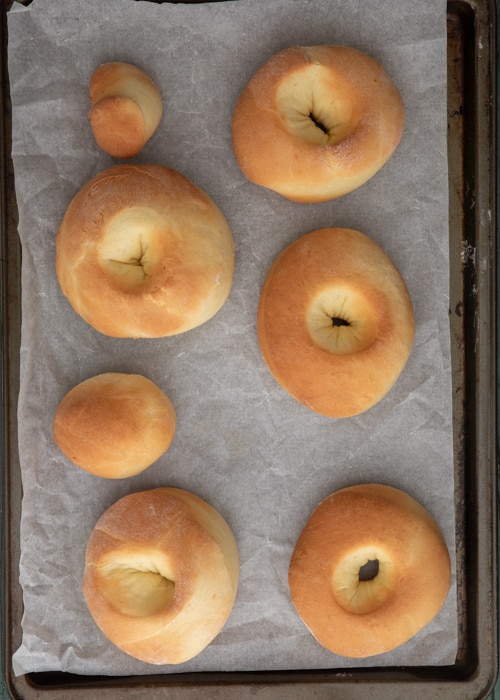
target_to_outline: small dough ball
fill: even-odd
[[[76,312],[99,332],[114,337],[154,337],[169,336],[193,329],[211,318],[225,303],[232,285],[234,262],[233,237],[223,214],[210,197],[177,171],[158,165],[134,165],[122,164],[102,171],[81,188],[67,208],[56,237],[56,272],[62,290]]]
[[[113,479],[125,478],[141,473],[167,451],[173,440],[176,427],[176,414],[170,399],[149,379],[137,374],[105,373],[88,379],[73,388],[60,403],[53,418],[53,435],[56,443],[62,451],[75,465],[97,476]]]
[[[387,162],[399,143],[404,130],[404,107],[400,93],[382,66],[373,58],[350,47],[325,45],[320,46],[288,48],[274,55],[264,63],[241,93],[233,112],[232,137],[235,156],[244,174],[253,183],[274,190],[290,200],[300,202],[319,202],[334,199],[350,192],[364,184]]]
[[[365,234],[351,229],[329,228],[314,231],[293,242],[279,255],[270,268],[262,289],[258,310],[257,327],[261,353],[272,374],[281,386],[297,400],[313,411],[332,418],[349,417],[365,411],[381,400],[392,388],[406,364],[410,354],[414,336],[414,320],[412,304],[403,278],[387,254]]]
[[[189,660],[204,650],[222,630],[232,610],[237,592],[239,573],[239,560],[236,542],[230,527],[219,512],[197,496],[184,490],[164,487],[132,494],[120,499],[103,514],[93,529],[87,547],[83,583],[83,592],[89,611],[97,625],[110,641],[128,654],[149,664],[179,664]]]
[[[448,595],[451,577],[450,557],[442,533],[432,516],[414,499],[399,489],[379,484],[363,484],[345,488],[324,499],[313,512],[297,541],[289,566],[289,582],[292,601],[300,617],[320,644],[332,652],[349,658],[363,658],[387,652],[403,644],[425,627],[440,611]]]
[[[97,67],[91,76],[89,84],[89,93],[92,106],[89,115],[90,124],[97,143],[103,151],[116,158],[127,159],[137,155],[158,128],[163,114],[163,105],[160,91],[152,79],[141,69],[131,64],[122,62],[108,62]]]

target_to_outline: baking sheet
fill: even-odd
[[[333,3],[271,2],[264,6],[245,1],[197,6],[156,6],[145,3],[63,3],[35,2],[9,16],[11,94],[13,99],[13,154],[23,250],[23,317],[19,422],[24,494],[22,528],[21,578],[24,594],[23,644],[14,657],[16,672],[62,669],[79,673],[120,674],[158,672],[110,648],[88,617],[79,589],[85,545],[92,526],[104,509],[128,491],[168,484],[193,490],[220,510],[232,526],[239,543],[242,565],[240,589],[232,617],[213,645],[181,670],[229,670],[342,667],[366,664],[338,658],[319,648],[292,611],[286,584],[288,560],[299,532],[316,503],[333,490],[358,481],[384,481],[409,491],[435,515],[445,535],[454,562],[454,506],[448,318],[448,255],[446,133],[446,34],[444,5],[437,3],[337,3]],[[236,241],[236,275],[231,297],[213,321],[179,338],[148,341],[119,341],[102,337],[75,316],[60,294],[53,270],[55,231],[70,198],[89,177],[113,161],[96,149],[86,123],[88,75],[99,62],[115,59],[134,61],[150,72],[165,95],[165,116],[159,131],[135,162],[159,162],[179,169],[213,197],[227,216]],[[255,334],[255,313],[260,286],[273,257],[289,242],[309,230],[329,225],[350,226],[367,232],[387,250],[403,273],[416,308],[417,334],[413,355],[397,386],[381,404],[359,418],[333,421],[311,414],[277,387],[260,360]],[[359,191],[328,205],[294,205],[245,181],[231,156],[229,128],[231,111],[240,89],[268,54],[294,43],[348,43],[381,59],[400,88],[407,108],[407,126],[402,143],[388,165]],[[65,391],[88,376],[107,370],[143,372],[166,390],[177,409],[179,427],[173,447],[158,464],[128,482],[105,483],[75,469],[53,448],[50,417]],[[369,660],[369,665],[453,663],[456,649],[456,601],[454,584],[445,607],[432,626],[396,652]]]

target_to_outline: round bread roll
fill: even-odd
[[[168,450],[174,437],[176,426],[176,414],[171,401],[153,382],[141,375],[118,373],[105,373],[90,378],[79,384],[66,394],[56,410],[53,420],[53,434],[55,442],[66,456],[77,466],[97,476],[113,479],[125,478],[141,473]]]
[[[406,642],[429,623],[439,612],[448,594],[451,574],[449,553],[441,532],[431,515],[407,493],[385,485],[367,484],[345,488],[329,496],[315,509],[298,539],[290,562],[289,579],[291,598],[300,617],[320,644],[332,652],[346,657],[363,658],[387,652]]]
[[[122,62],[110,62],[98,66],[91,76],[89,83],[89,93],[92,106],[89,115],[90,124],[96,141],[100,148],[113,157],[124,159],[130,158],[138,154],[157,129],[162,118],[163,108],[161,93],[152,79],[141,69],[131,64]]]
[[[400,93],[381,65],[373,58],[352,48],[341,46],[290,47],[273,56],[264,63],[241,93],[233,112],[232,133],[234,153],[243,172],[250,181],[275,191],[291,200],[299,202],[319,202],[333,199],[346,194],[362,185],[386,163],[400,142],[404,127],[404,108]]]
[[[233,276],[234,258],[232,234],[222,213],[209,196],[176,171],[159,165],[128,165],[122,164],[102,171],[81,188],[67,209],[56,238],[56,271],[61,288],[76,312],[101,333],[116,337],[156,337],[173,335],[192,329],[208,320],[222,307],[230,291]]]
[[[393,386],[408,360],[414,338],[414,318],[410,297],[401,275],[385,252],[366,235],[350,229],[326,228],[309,233],[289,245],[277,258],[268,272],[262,291],[258,309],[257,328],[261,353],[271,372],[280,385],[296,399],[313,411],[334,418],[353,416],[367,410],[383,398]]]
[[[128,654],[150,664],[180,664],[199,654],[220,633],[231,612],[238,587],[239,567],[237,545],[228,524],[213,507],[192,493],[174,488],[158,488],[126,496],[110,507],[97,522],[88,542],[83,582],[83,592],[90,613],[99,628],[111,642]]]

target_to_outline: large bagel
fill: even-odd
[[[97,143],[107,153],[117,158],[130,158],[139,152],[155,132],[161,120],[163,109],[161,93],[151,78],[141,69],[131,64],[122,62],[110,62],[98,66],[92,74],[89,83],[89,94],[92,106],[89,115],[90,124]]]
[[[239,573],[239,563],[236,542],[228,524],[213,507],[192,493],[174,488],[158,488],[125,496],[109,508],[98,521],[88,542],[83,583],[83,591],[91,616],[107,638],[126,653],[150,664],[177,664],[185,662],[201,652],[221,630],[230,615],[236,595]]]
[[[211,318],[225,302],[231,288],[234,262],[232,234],[220,210],[208,196],[175,170],[156,165],[118,165],[103,171],[88,182],[72,200],[63,218],[56,240],[56,269],[61,288],[75,310],[92,326],[106,335],[118,337],[156,337],[172,335],[192,329]]]
[[[300,202],[315,202],[333,199],[352,191],[363,184],[377,172],[390,157],[400,141],[404,126],[404,107],[398,90],[383,68],[375,59],[352,48],[341,46],[290,47],[274,55],[263,64],[242,92],[235,106],[232,123],[233,146],[236,158],[244,174],[254,183],[272,189],[289,199]]]
[[[327,228],[311,232],[292,243],[278,257],[270,268],[263,287],[258,310],[257,327],[261,353],[271,372],[282,387],[311,410],[333,418],[347,417],[363,412],[382,399],[396,382],[409,357],[414,335],[414,320],[412,306],[406,286],[399,272],[384,251],[372,240],[360,232],[348,229]]]
[[[118,373],[105,373],[87,379],[71,389],[57,406],[53,421],[53,433],[56,444],[71,461],[82,469],[100,477],[116,479],[129,477],[140,473],[152,464],[170,447],[176,429],[176,415],[172,403],[156,384],[142,375]]]
[[[385,485],[367,484],[342,489],[322,501],[314,511],[297,541],[290,563],[289,582],[292,601],[300,617],[320,644],[334,653],[351,658],[367,657],[386,652],[404,643],[427,625],[438,613],[447,597],[450,585],[450,558],[444,539],[434,519],[424,508],[406,493]]]

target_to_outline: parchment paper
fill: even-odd
[[[357,661],[338,657],[320,647],[295,613],[288,592],[287,569],[295,541],[315,506],[332,491],[359,482],[384,482],[406,490],[435,516],[447,540],[455,574],[452,425],[448,315],[448,252],[446,120],[446,16],[444,0],[246,0],[196,5],[163,5],[125,0],[35,0],[27,9],[15,5],[8,18],[10,79],[13,104],[13,152],[23,254],[22,278],[23,306],[19,432],[23,487],[20,579],[24,594],[23,641],[13,658],[15,672],[61,670],[87,674],[146,674],[161,671],[289,669],[454,663],[457,627],[455,577],[445,607],[432,623],[408,643],[385,655]],[[111,60],[127,60],[145,69],[159,85],[164,99],[164,118],[157,133],[134,161],[164,164],[177,169],[210,194],[223,211],[234,234],[236,257],[234,285],[227,303],[213,319],[197,329],[172,339],[122,340],[101,336],[75,314],[59,290],[54,268],[56,231],[69,201],[91,176],[116,162],[97,148],[88,124],[88,76],[99,63]],[[416,340],[408,365],[393,391],[374,408],[356,418],[333,420],[316,415],[292,399],[276,383],[261,360],[254,324],[260,289],[271,262],[286,245],[308,231],[327,226],[351,227],[363,231],[387,250],[406,280],[416,311]],[[205,651],[183,666],[154,667],[132,659],[108,643],[90,618],[80,590],[86,542],[96,521],[106,508],[127,493],[163,485],[177,486],[195,492],[223,513],[236,535],[241,559],[241,579],[235,607],[226,627]],[[241,90],[266,58],[288,45],[348,44],[380,59],[400,89],[408,112],[404,137],[394,156],[368,184],[339,200],[321,205],[295,204],[248,182],[235,163],[230,140],[231,111]],[[121,481],[103,480],[83,472],[69,462],[53,444],[51,424],[54,411],[67,391],[88,377],[107,371],[140,372],[154,381],[172,398],[179,425],[172,448],[142,475]]]

